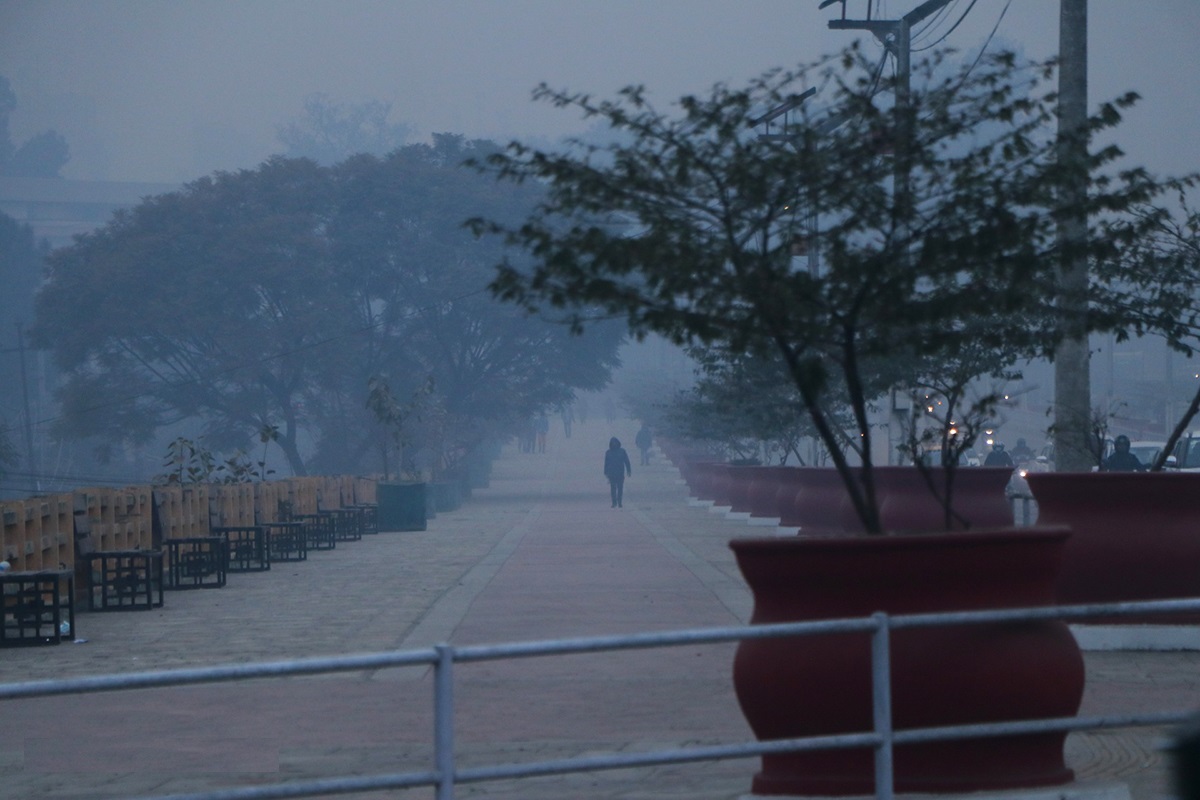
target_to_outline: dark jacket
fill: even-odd
[[[623,481],[625,476],[632,474],[631,463],[627,453],[620,445],[619,440],[614,437],[610,442],[610,448],[605,452],[604,469],[604,474],[611,481]]]
[[[1142,471],[1146,468],[1135,455],[1127,451],[1122,452],[1118,450],[1105,459],[1102,466],[1102,471]]]
[[[638,448],[642,450],[646,450],[650,448],[653,440],[651,430],[647,427],[643,427],[638,432],[635,439],[635,442]]]

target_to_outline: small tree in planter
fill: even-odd
[[[516,143],[482,164],[502,178],[543,183],[548,191],[534,215],[515,228],[474,219],[475,230],[499,234],[532,256],[532,264],[504,262],[492,287],[497,296],[535,310],[556,309],[577,329],[585,326],[594,307],[625,318],[635,335],[653,331],[670,339],[781,360],[815,431],[831,455],[854,516],[867,534],[885,533],[872,456],[870,406],[877,394],[876,370],[898,356],[932,364],[975,345],[1019,358],[1051,353],[1062,331],[1109,325],[1106,317],[1070,318],[1055,306],[1058,269],[1068,247],[1118,248],[1123,241],[1101,235],[1063,245],[1054,236],[1058,191],[1078,174],[1056,162],[1051,64],[1018,65],[1012,54],[999,54],[953,72],[943,53],[912,69],[916,89],[903,109],[886,107],[875,67],[856,47],[798,70],[771,70],[741,90],[718,84],[707,97],[682,97],[676,117],[653,108],[642,87],[629,87],[611,102],[542,86],[535,96],[608,123],[618,135],[616,143],[549,153]],[[739,567],[755,592],[755,622],[996,606],[1053,603],[1052,577],[1065,530],[1039,539],[1036,562],[997,555],[1021,535],[735,540]],[[1028,623],[1003,631],[907,631],[893,639],[895,719],[898,727],[1073,714],[1083,691],[1082,659],[1065,625]],[[864,730],[871,725],[865,643],[837,642],[813,657],[810,643],[743,641],[733,667],[739,700],[759,738]],[[1062,760],[1062,734],[1011,739],[1000,749],[991,741],[905,747],[896,757],[900,789],[952,791],[1061,783],[1072,777]],[[754,788],[759,793],[865,794],[872,786],[869,752],[768,755]],[[1154,182],[1135,170],[1120,180],[1093,180],[1086,207],[1071,216],[1120,211],[1155,194]],[[802,117],[786,137],[760,135],[750,122],[763,112],[788,106]],[[1003,563],[1015,594],[985,597],[981,584],[997,585]],[[833,114],[811,113],[802,92],[819,88]],[[1115,125],[1124,99],[1092,119],[1092,132]],[[1119,155],[1115,147],[1095,154],[1088,167],[1098,172]],[[829,408],[850,410],[849,447]],[[996,677],[986,688],[961,681],[984,668]],[[804,249],[821,254],[817,269],[792,257]],[[1030,685],[1054,687],[1034,698]]]
[[[947,78],[944,57],[932,58],[913,73],[923,85],[901,116],[880,104],[874,68],[852,47],[837,57],[794,71],[772,70],[740,90],[718,85],[709,97],[684,97],[676,119],[651,107],[642,87],[629,87],[613,102],[541,87],[536,97],[605,121],[623,136],[607,147],[579,144],[571,152],[541,152],[516,143],[484,163],[504,179],[545,181],[548,194],[534,215],[515,228],[475,219],[475,230],[501,233],[534,256],[533,267],[504,263],[492,288],[499,297],[533,308],[560,308],[574,327],[584,326],[584,304],[624,316],[635,333],[655,331],[677,342],[718,343],[727,350],[781,358],[817,434],[829,451],[866,531],[882,533],[873,474],[870,368],[900,352],[935,361],[976,345],[1031,357],[1052,351],[1063,319],[1052,310],[1061,245],[1055,240],[1055,193],[1066,172],[1056,166],[1049,65],[1018,66],[1010,54],[997,55]],[[757,112],[789,103],[807,86],[821,86],[843,124],[830,130],[819,113],[807,113],[787,139],[760,136],[750,123]],[[1136,172],[1129,183],[1095,183],[1094,207],[1119,210],[1154,191]],[[892,193],[898,163],[879,152],[901,122],[908,132],[900,157],[908,191],[900,200]],[[855,422],[847,439],[829,412],[829,390],[836,385]],[[792,255],[799,241],[823,254],[817,272],[799,267]],[[1091,127],[1106,128],[1120,119],[1113,105]],[[1114,149],[1096,154],[1097,170],[1118,155]],[[612,221],[632,219],[640,225],[635,235]],[[819,216],[814,238],[810,210]]]
[[[954,507],[956,469],[987,428],[994,425],[1006,398],[1005,385],[1022,377],[1013,367],[1015,355],[975,342],[964,342],[962,349],[946,358],[933,361],[914,361],[911,366],[916,377],[908,388],[911,404],[905,427],[905,441],[900,447],[920,472],[928,488],[941,505],[944,529],[970,526],[970,522]],[[932,462],[925,454],[937,454]]]
[[[1171,349],[1191,359],[1200,347],[1200,299],[1196,288],[1200,283],[1200,213],[1190,206],[1187,193],[1197,182],[1196,176],[1170,181],[1167,186],[1178,191],[1178,206],[1172,209],[1147,205],[1139,206],[1123,224],[1138,226],[1139,232],[1133,246],[1117,253],[1115,258],[1101,264],[1107,279],[1105,286],[1113,289],[1101,293],[1098,302],[1112,313],[1128,319],[1127,335],[1160,335]],[[1155,462],[1149,466],[1151,471],[1161,471],[1200,410],[1200,391],[1198,387],[1180,418],[1175,421]]]
[[[724,451],[733,459],[755,459],[765,464],[787,464],[789,460],[805,463],[800,450],[802,441],[813,434],[795,391],[779,363],[741,354],[732,354],[715,347],[693,349],[700,375],[693,389],[677,397],[668,410],[668,418],[675,433],[691,440],[722,442]]]

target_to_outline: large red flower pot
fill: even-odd
[[[724,463],[713,461],[691,462],[685,476],[691,494],[699,500],[714,501],[717,493],[718,471],[724,472]]]
[[[1200,473],[1168,472],[1098,472],[1094,473],[1029,473],[1028,482],[1038,506],[1038,524],[1068,524],[1075,533],[1066,546],[1057,591],[1060,604],[1088,604],[1195,597],[1200,589]],[[1117,617],[1105,622],[1167,623],[1197,620],[1196,614],[1146,617]]]
[[[878,610],[896,614],[1052,605],[1055,581],[1068,529],[1041,527],[902,536],[780,537],[735,540],[730,544],[754,597],[753,624],[867,616]],[[1074,716],[1085,688],[1082,656],[1067,626],[1056,619],[998,624],[898,629],[891,636],[893,720],[896,729]],[[762,740],[870,731],[873,719],[869,636],[856,633],[742,641],[735,656],[734,681],[739,704],[757,737]],[[1042,733],[897,746],[894,755],[896,791],[952,793],[1059,785],[1074,778],[1063,757],[1064,733]],[[874,793],[873,750],[866,748],[762,756],[762,769],[753,780],[753,793],[768,795],[858,795]]]
[[[755,482],[759,477],[757,471],[761,467],[746,465],[727,465],[727,477],[729,488],[727,505],[730,507],[730,511],[748,515],[751,511],[752,503],[751,497],[754,490]]]
[[[941,498],[946,494],[944,469],[929,469],[929,480],[917,467],[905,466],[874,467],[877,492],[879,496],[881,521],[884,529],[891,531],[929,531],[946,529],[946,519]],[[953,500],[950,530],[960,530],[970,527],[985,527],[1010,526],[1014,523],[1011,505],[1005,494],[1005,489],[1012,475],[1011,468],[974,467],[954,470],[950,494]]]
[[[790,507],[781,504],[781,521],[781,525],[799,528],[802,535],[812,532],[829,532],[846,530],[853,510],[841,476],[835,469],[815,467],[797,468],[795,476],[796,486]]]
[[[795,468],[791,478],[796,487],[791,504],[781,516],[781,525],[799,527],[801,535],[840,532],[863,532],[863,527],[838,472],[831,468]],[[878,466],[873,468],[877,502],[883,527],[890,531],[928,531],[945,529],[945,515],[940,497],[932,490],[925,476],[915,467]],[[952,494],[955,515],[951,521],[951,530],[961,530],[967,527],[1000,527],[1013,525],[1012,510],[1004,491],[1012,472],[1007,468],[967,468],[954,471]],[[944,493],[945,476],[941,469],[933,469],[929,473],[937,492]]]

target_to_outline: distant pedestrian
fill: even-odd
[[[543,413],[536,419],[536,440],[537,452],[543,454],[546,452],[546,444],[549,427],[549,421],[547,416]]]
[[[609,449],[605,452],[604,473],[610,484],[610,493],[613,508],[623,507],[623,485],[626,476],[632,474],[630,459],[617,438],[613,436],[610,440]]]
[[[635,438],[635,443],[641,454],[641,466],[649,465],[649,451],[652,445],[653,441],[652,433],[647,424],[643,423]]]
[[[572,426],[574,419],[574,412],[570,403],[562,405],[561,415],[565,438],[570,440],[572,431]]]

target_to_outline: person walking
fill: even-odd
[[[641,454],[641,466],[649,465],[649,451],[652,445],[653,439],[651,430],[646,423],[643,423],[635,438],[635,443]]]
[[[622,447],[620,441],[615,437],[611,437],[608,450],[605,452],[604,473],[610,484],[610,492],[613,508],[623,507],[623,486],[626,475],[631,476],[632,472],[630,459],[627,453]]]

